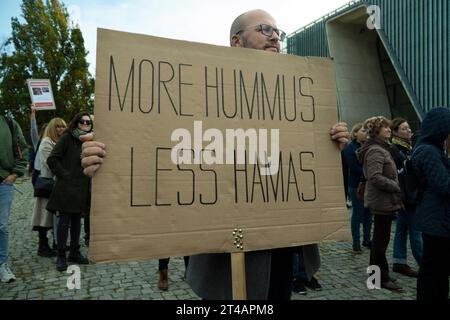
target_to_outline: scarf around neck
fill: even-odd
[[[80,137],[89,133],[90,132],[86,132],[78,128],[77,128],[73,130],[72,129],[71,133],[74,138],[78,140],[80,140]]]
[[[398,145],[402,146],[403,147],[409,151],[413,150],[412,149],[411,143],[410,143],[404,139],[397,137],[393,137],[392,139],[392,143]]]

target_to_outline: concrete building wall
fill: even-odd
[[[450,106],[450,0],[355,0],[289,35],[286,44],[286,52],[290,54],[326,57],[332,54],[328,42],[327,25],[338,18],[342,23],[355,24],[355,18],[359,25],[365,25],[369,16],[368,7],[375,5],[380,9],[380,15],[381,29],[377,30],[379,38],[387,54],[389,64],[393,66],[396,74],[394,81],[401,85],[395,85],[396,89],[389,93],[393,116],[401,115],[419,121],[426,112],[437,106]],[[365,19],[361,17],[361,11],[365,11]]]
[[[336,67],[336,80],[337,86],[338,104],[340,115],[340,119],[347,122],[350,127],[357,122],[361,122],[369,117],[381,115],[391,118],[392,114],[380,65],[377,47],[377,36],[376,32],[363,29],[357,24],[351,24],[334,21],[327,24],[328,41],[330,56],[334,59]]]

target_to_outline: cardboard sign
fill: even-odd
[[[51,86],[50,80],[46,79],[27,79],[27,83],[29,90],[31,99],[35,109],[38,110],[52,110],[56,109]]]
[[[161,258],[199,253],[250,251],[348,239],[348,215],[344,200],[342,169],[338,146],[330,140],[329,129],[337,120],[335,76],[333,62],[329,59],[299,57],[248,49],[215,46],[99,29],[98,38],[95,111],[97,140],[106,143],[108,156],[93,181],[90,256],[96,262]]]

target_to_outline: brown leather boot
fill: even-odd
[[[394,263],[393,266],[393,271],[404,275],[410,277],[417,278],[418,276],[418,272],[412,269],[409,265],[405,264],[400,264]]]
[[[160,290],[167,291],[168,289],[168,269],[161,269],[163,270],[159,270],[159,276],[158,287]]]
[[[402,287],[399,286],[390,280],[389,281],[382,283],[381,284],[381,288],[387,289],[387,290],[400,292],[403,291]]]

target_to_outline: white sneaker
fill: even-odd
[[[350,199],[348,199],[347,198],[346,203],[347,208],[351,208],[352,207],[352,203]]]
[[[1,282],[6,283],[12,282],[12,281],[16,280],[16,278],[14,274],[12,272],[7,264],[8,263],[2,263],[4,264],[0,265],[0,278]]]

